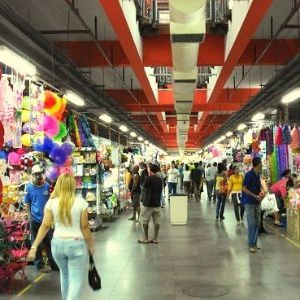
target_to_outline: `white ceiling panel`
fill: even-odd
[[[255,66],[248,72],[250,68],[246,66],[244,70],[245,76],[243,80],[243,71],[242,67],[238,66],[240,67],[235,67],[235,68],[227,82],[225,86],[225,88],[234,88],[234,76],[235,78],[235,84],[236,88],[260,88],[261,85],[264,85],[271,79],[275,76],[282,66]]]
[[[86,68],[82,70],[87,71],[91,71],[91,79],[97,84],[101,85],[105,85],[105,89],[125,89],[125,87],[123,87],[122,82],[118,77],[110,68],[106,67],[107,68]],[[124,67],[125,82],[130,89],[131,87],[131,78],[132,80],[132,88],[135,89],[140,89],[140,85],[133,72],[131,68],[127,67],[125,69]],[[115,68],[121,76],[122,79],[123,73],[123,68]]]
[[[265,16],[258,29],[255,34],[256,39],[271,39],[271,17],[273,17],[273,31],[275,35],[280,26],[289,14],[293,6],[294,0],[274,0],[271,7]],[[279,38],[284,39],[299,39],[299,31],[296,29],[284,29],[280,34]],[[298,17],[296,13],[294,17],[289,24],[298,24]]]
[[[83,28],[75,16],[63,0],[21,0],[2,0],[5,2],[21,17],[31,24],[37,31],[48,30],[79,30]],[[117,38],[100,4],[98,0],[80,0],[75,2],[80,14],[90,29],[94,32],[94,19],[97,15],[98,25],[98,40],[116,40]],[[47,38],[54,41],[61,41],[68,40],[72,41],[81,40],[91,40],[87,34],[48,34]]]

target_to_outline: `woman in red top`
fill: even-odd
[[[293,185],[291,170],[287,169],[282,174],[282,178],[271,187],[271,192],[275,194],[279,211],[279,212],[274,213],[275,219],[274,225],[278,226],[282,226],[282,224],[280,220],[281,219],[281,215],[285,210],[284,200],[286,199],[287,195],[287,188]]]

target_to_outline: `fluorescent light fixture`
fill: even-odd
[[[145,144],[149,145],[149,141],[147,140],[143,141],[145,142]]]
[[[240,131],[244,130],[247,126],[248,125],[246,125],[242,123],[243,124],[241,124],[236,128]]]
[[[286,94],[282,97],[282,103],[287,104],[288,104],[297,100],[300,99],[300,87],[299,87],[297,88],[296,88],[292,90]]]
[[[139,136],[138,139],[138,141],[142,142],[144,140],[143,137]]]
[[[252,118],[252,121],[256,122],[257,121],[264,120],[265,118],[265,114],[264,114],[260,112],[255,114],[254,114]]]
[[[100,115],[99,118],[101,120],[106,123],[111,123],[112,122],[112,118],[108,115],[104,113]]]
[[[226,137],[230,137],[233,136],[233,132],[232,131],[228,131],[226,134]]]
[[[70,102],[78,106],[84,106],[85,102],[82,97],[81,97],[75,93],[69,90],[67,90],[65,94],[65,98]]]
[[[118,128],[123,132],[127,132],[128,130],[127,126],[123,125],[122,125]]]
[[[138,136],[137,135],[136,133],[132,131],[131,133],[130,131],[130,136],[134,138]]]
[[[1,45],[0,46],[0,61],[4,64],[14,69],[18,72],[22,74],[33,76],[36,74],[36,67],[32,64],[5,46]]]

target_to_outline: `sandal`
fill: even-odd
[[[145,240],[138,240],[138,243],[145,244],[149,244],[149,241]]]
[[[160,243],[156,240],[150,240],[149,243],[157,244]]]

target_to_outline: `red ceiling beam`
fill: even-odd
[[[253,0],[243,23],[231,48],[229,52],[226,60],[218,78],[209,100],[210,103],[216,103],[226,83],[234,68],[238,63],[243,54],[247,47],[250,41],[266,13],[270,7],[273,1],[271,0],[266,0],[262,2],[261,0]],[[204,122],[203,121],[207,116],[203,115],[200,121],[196,130],[198,132],[200,131]]]
[[[144,112],[142,111],[151,112],[170,112],[175,113],[175,110],[174,105],[163,104],[151,105],[147,104],[143,105],[133,104],[127,104],[123,106],[128,112]],[[207,104],[201,104],[193,105],[192,110],[192,112],[197,112],[204,111],[213,112],[232,111],[236,111],[240,109],[241,105],[238,103],[229,103],[211,104],[205,103]]]
[[[58,41],[54,43],[60,48],[64,49],[72,60],[82,67],[108,67],[107,63],[93,42],[89,41]],[[149,36],[143,38],[144,50],[144,66],[173,66],[171,52],[170,35],[157,35]],[[299,52],[299,40],[295,39],[280,39],[274,41],[269,49],[258,64],[263,65],[284,65],[294,57]],[[224,65],[224,38],[220,36],[207,35],[204,43],[200,45],[200,49],[198,59],[198,66],[211,66]],[[115,67],[126,67],[130,66],[128,59],[119,41],[99,41],[101,46]],[[236,65],[252,65],[255,61],[255,56],[258,57],[263,52],[270,40],[266,39],[255,39],[250,41],[243,54]]]
[[[65,50],[70,58],[80,66],[83,67],[107,67],[108,65],[106,61],[103,56],[95,45],[95,43],[90,41],[58,41],[54,43],[60,48]],[[106,55],[110,60],[114,66],[124,67],[129,66],[129,62],[123,49],[119,41],[99,41],[100,44]]]
[[[128,61],[141,85],[150,104],[155,104],[156,100],[152,89],[144,69],[144,66],[141,58],[139,54],[132,35],[128,24],[120,3],[119,1],[103,0],[99,0],[99,2],[107,16],[116,34],[125,54],[126,54]],[[158,126],[157,130],[160,130],[160,128],[165,132],[167,131],[167,127],[164,122],[163,117],[161,113],[157,113],[157,116],[161,122],[161,126]]]
[[[278,39],[273,42],[271,46],[259,62],[259,65],[284,65],[290,61],[294,57],[298,54],[300,49],[300,45],[299,40],[295,39]],[[266,48],[270,41],[265,39],[256,39],[250,41],[246,49],[243,54],[239,60],[238,65],[253,65],[255,62],[255,58],[259,57],[263,52]]]

